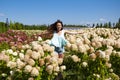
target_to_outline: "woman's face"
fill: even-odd
[[[57,31],[60,31],[62,28],[62,24],[61,23],[57,23],[56,28],[57,26]]]

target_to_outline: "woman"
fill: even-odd
[[[67,41],[64,36],[65,33],[70,34],[77,34],[78,32],[71,32],[64,30],[63,29],[63,25],[62,21],[58,20],[54,23],[53,24],[52,23],[48,29],[49,32],[54,34],[53,35],[53,36],[50,42],[49,43],[50,45],[55,47],[55,51],[58,53],[59,57],[59,58],[63,58],[64,56],[63,52],[64,54],[64,46],[66,45]],[[80,33],[81,32],[79,32],[79,33]]]

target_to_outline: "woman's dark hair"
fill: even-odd
[[[57,23],[61,23],[62,27],[61,30],[63,30],[63,25],[62,21],[58,20],[52,24],[48,27],[48,31],[52,33],[55,31],[57,31],[57,26],[56,28],[57,24]]]

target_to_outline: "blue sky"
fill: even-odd
[[[120,0],[0,0],[0,21],[1,21],[5,22],[7,17],[10,21],[20,22],[24,24],[50,24],[54,22],[58,19],[62,20],[64,24],[87,24],[98,23],[113,22],[117,22],[120,17]]]

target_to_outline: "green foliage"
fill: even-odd
[[[10,46],[8,46],[10,45],[5,42],[1,43],[0,44],[0,52],[5,49],[9,49]]]
[[[112,63],[113,72],[118,75],[120,76],[120,57],[116,55],[114,56],[115,55],[111,55],[110,59],[111,65]]]
[[[17,22],[14,22],[14,24],[11,20],[10,23],[7,27],[6,23],[2,22],[0,22],[0,32],[5,32],[10,29],[17,30],[46,30],[47,29],[47,25],[43,24],[45,25],[25,25],[21,23]]]
[[[67,65],[69,65],[65,68],[67,69],[63,72],[63,77],[64,79],[62,80],[103,80],[108,79],[119,80],[120,71],[119,67],[120,69],[120,57],[116,55],[117,56],[111,55],[110,60],[111,65],[112,63],[112,67],[110,68],[106,65],[106,60],[105,58],[101,58],[97,57],[96,59],[92,59],[90,58],[88,53],[83,53],[72,51],[70,50],[69,52],[65,53],[64,63],[62,64]],[[74,62],[74,61],[71,57],[72,55],[76,55],[80,58],[80,62]],[[107,49],[107,46],[105,45],[101,47],[96,49],[97,50],[103,50],[103,51]],[[83,67],[82,64],[83,62],[87,62],[88,64],[88,66],[87,67]],[[113,72],[110,72],[110,69],[114,69],[113,70]],[[118,49],[114,49],[118,51],[120,50]]]
[[[0,33],[5,32],[9,29],[8,28],[4,22],[0,22]]]
[[[6,66],[6,62],[5,61],[1,61],[0,59],[0,80],[5,80],[7,77],[7,75],[10,75],[10,71],[9,73],[10,70],[11,69]]]

